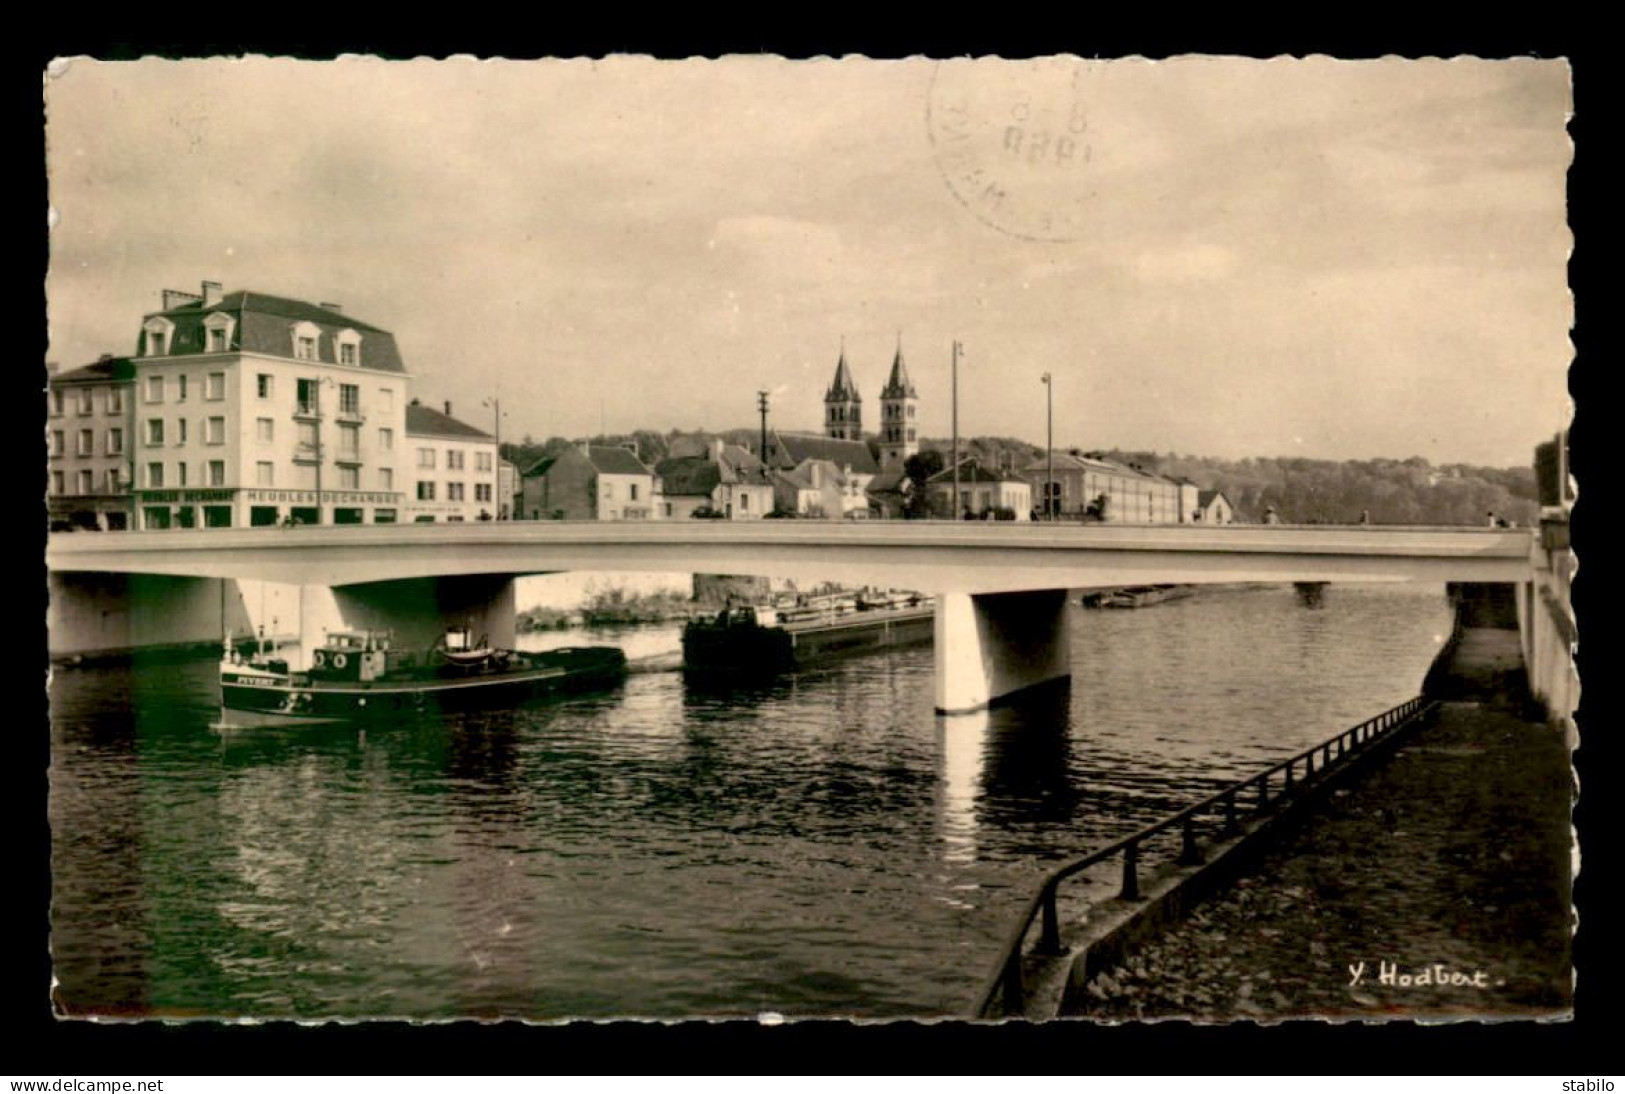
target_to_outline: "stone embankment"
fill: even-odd
[[[1073,992],[1065,1013],[1102,1021],[1182,1017],[1198,1021],[1275,1020],[1309,1017],[1375,1020],[1561,1016],[1572,1012],[1571,813],[1573,782],[1565,736],[1528,707],[1521,684],[1518,633],[1498,626],[1474,626],[1470,615],[1452,657],[1429,679],[1429,692],[1444,700],[1432,722],[1416,731],[1385,764],[1329,796],[1322,808],[1260,852],[1246,871],[1166,932]]]

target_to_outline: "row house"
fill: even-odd
[[[1030,485],[1042,513],[1046,487],[1050,491],[1049,513],[1061,520],[1097,519],[1108,522],[1143,523],[1186,523],[1195,521],[1201,509],[1198,486],[1188,480],[1175,479],[1098,457],[1070,453],[1052,452],[1047,459],[1041,458],[1023,467],[1021,475]]]
[[[204,282],[200,294],[165,290],[162,309],[144,317],[133,366],[133,506],[141,529],[309,524],[389,523],[401,519],[406,390],[410,380],[391,333],[346,315],[337,303],[314,304],[248,291],[224,294],[218,282]]]
[[[741,446],[727,444],[719,438],[679,437],[672,442],[669,456],[655,467],[662,494],[662,518],[682,519],[697,515],[710,514],[732,520],[759,520],[773,511],[774,487],[770,470],[757,456]]]
[[[593,520],[638,520],[661,519],[665,514],[660,478],[639,459],[635,446],[591,445],[583,441],[551,456],[542,457],[523,473],[519,509],[520,519]]]
[[[926,487],[932,509],[939,514],[950,514],[977,519],[990,519],[1001,510],[1009,511],[1015,520],[1026,521],[1031,517],[1033,501],[1032,487],[1026,479],[1012,471],[1005,471],[986,467],[977,459],[973,457],[960,460],[957,473],[950,467],[928,478]]]
[[[107,356],[92,365],[49,376],[47,438],[49,457],[48,509],[52,525],[113,530],[129,529],[133,515],[130,490],[132,474],[134,368],[129,358]]]
[[[442,412],[413,399],[406,407],[405,438],[411,461],[412,492],[404,507],[409,520],[419,523],[472,521],[497,519],[502,510],[497,501],[498,477],[495,437],[453,417],[451,403],[446,401]]]
[[[871,506],[868,491],[881,470],[868,443],[862,440],[774,430],[768,433],[764,462],[772,472],[796,472],[799,481],[810,480],[812,465],[823,464],[836,469],[841,479],[838,511],[831,503],[826,503],[826,514],[833,518],[864,519],[870,515]]]

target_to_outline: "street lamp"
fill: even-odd
[[[1047,372],[1042,375],[1042,381],[1046,388],[1047,418],[1046,449],[1046,477],[1044,501],[1044,511],[1046,520],[1055,520],[1053,496],[1053,386],[1051,374]]]

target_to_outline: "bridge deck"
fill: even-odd
[[[527,574],[572,570],[626,570],[752,574],[975,592],[1163,581],[1171,582],[1428,580],[1433,581],[1524,581],[1530,578],[1533,535],[1529,530],[1452,527],[1046,524],[986,522],[829,522],[791,521],[499,522],[52,534],[46,560],[51,571],[168,574],[336,585],[471,573]]]

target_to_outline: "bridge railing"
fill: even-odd
[[[1042,922],[1034,954],[1063,956],[1057,893],[1062,883],[1087,869],[1113,859],[1121,858],[1121,900],[1137,900],[1140,896],[1140,868],[1143,849],[1157,836],[1178,831],[1180,847],[1176,862],[1183,866],[1198,866],[1204,861],[1197,835],[1205,820],[1223,839],[1240,835],[1244,808],[1259,816],[1298,794],[1320,776],[1368,751],[1370,746],[1405,726],[1415,724],[1438,704],[1418,696],[1227,787],[1165,818],[1056,869],[1048,875],[1024,909],[978,999],[975,1016],[988,1019],[1001,1011],[1008,1015],[1022,1012],[1026,993],[1023,966],[1025,940],[1036,918]]]

